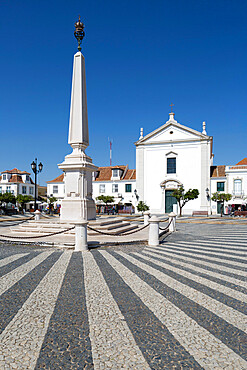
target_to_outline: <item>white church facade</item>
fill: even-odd
[[[198,189],[200,194],[198,198],[187,203],[183,209],[183,214],[191,214],[195,211],[207,211],[210,215],[210,168],[213,164],[212,143],[212,137],[207,135],[205,128],[205,123],[203,123],[203,129],[202,133],[192,129],[179,123],[175,119],[175,115],[172,111],[169,115],[169,119],[165,124],[143,138],[142,131],[139,140],[135,143],[136,147],[136,186],[139,197],[150,207],[151,213],[162,214],[171,212],[174,208],[173,205],[176,201],[172,194],[173,190],[183,185],[186,191],[192,188]]]

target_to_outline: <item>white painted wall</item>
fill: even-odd
[[[227,178],[225,177],[219,177],[217,178],[211,178],[211,186],[210,184],[211,192],[211,197],[213,193],[217,192],[217,183],[220,182],[224,182],[224,191],[221,192],[228,193],[228,189]],[[218,214],[217,211],[217,202],[215,202],[211,200],[211,211],[212,215],[214,215]]]
[[[96,199],[97,197],[101,195],[105,195],[114,196],[118,202],[122,196],[121,204],[128,203],[132,203],[134,207],[135,205],[136,207],[136,197],[134,191],[136,188],[136,180],[121,180],[117,181],[116,180],[112,181],[93,181],[93,199],[97,200]],[[132,186],[131,192],[126,192],[125,189],[125,184],[131,184]],[[113,192],[113,184],[119,185],[118,186],[118,190],[117,192]],[[100,185],[105,185],[105,192],[103,193],[100,192]]]
[[[174,189],[183,184],[185,191],[192,189],[198,189],[200,194],[198,198],[187,203],[183,208],[183,214],[192,214],[193,210],[204,210],[210,212],[210,202],[208,198],[206,189],[210,189],[210,167],[212,163],[211,152],[211,137],[196,131],[180,124],[174,119],[174,113],[169,113],[170,119],[162,126],[156,130],[142,138],[136,144],[136,164],[137,190],[140,197],[150,208],[151,213],[161,214],[165,213],[165,191]],[[176,174],[171,174],[167,173],[167,157],[176,157]]]
[[[18,194],[24,195],[28,195],[34,197],[35,185],[33,184],[31,184],[30,179],[28,180],[25,179],[26,175],[21,176],[24,177],[24,183],[17,183],[9,182],[11,176],[7,176],[7,179],[5,180],[1,180],[0,183],[0,193],[4,193],[8,192],[13,194],[15,196],[20,195]]]
[[[196,188],[201,193],[201,149],[200,142],[189,143],[185,142],[184,143],[164,144],[148,146],[145,147],[144,162],[144,196],[143,200],[150,206],[152,213],[165,213],[165,190],[170,188],[163,189],[160,184],[166,180],[177,180],[183,184],[185,189]],[[174,152],[178,155],[173,155],[176,159],[176,174],[167,174],[167,155],[170,151]],[[201,195],[200,195],[198,199],[188,202],[183,209],[184,213],[190,213],[194,210],[200,210],[201,204]]]
[[[227,178],[228,190],[227,192],[232,194],[234,198],[235,196],[236,195],[241,196],[242,199],[246,198],[247,194],[247,171],[246,166],[226,166],[226,174]],[[236,194],[234,187],[234,180],[241,180],[242,187],[241,194]],[[237,168],[231,168],[233,167],[239,167]]]
[[[60,183],[47,183],[47,196],[50,197],[54,197],[60,200],[64,198],[64,191],[65,187],[64,183],[58,182]],[[56,193],[54,193],[54,186],[57,186],[58,190],[58,192]]]
[[[232,195],[232,200],[225,202],[225,206],[234,204],[239,205],[246,204],[247,200],[247,170],[246,166],[239,166],[233,165],[235,166],[226,166],[225,171],[226,177],[211,178],[211,194],[217,192],[217,182],[224,182],[225,184],[224,193],[228,193]],[[241,180],[242,187],[240,192],[236,192],[234,186],[234,180]],[[217,202],[211,201],[212,214],[217,214]]]

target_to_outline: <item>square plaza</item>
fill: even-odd
[[[169,234],[158,247],[126,245],[93,249],[89,252],[75,252],[68,250],[1,243],[0,251],[0,297],[1,301],[0,330],[0,368],[5,369],[116,369],[124,368],[145,369],[247,369],[246,336],[246,305],[247,301],[246,270],[246,221],[225,221],[193,219],[177,223],[177,233]]]

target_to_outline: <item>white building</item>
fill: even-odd
[[[93,197],[95,200],[98,196],[103,195],[114,196],[114,204],[119,206],[117,207],[122,211],[129,210],[137,205],[136,186],[136,169],[129,169],[127,165],[123,166],[99,167],[97,171],[94,173],[93,184]],[[96,200],[96,206],[102,204],[102,202]]]
[[[183,214],[187,214],[191,215],[194,211],[206,211],[210,214],[210,200],[209,196],[210,186],[210,168],[213,163],[212,144],[212,137],[207,135],[205,128],[205,123],[203,123],[203,129],[202,133],[185,126],[177,122],[174,117],[174,112],[169,113],[169,120],[163,125],[154,131],[144,137],[142,129],[140,139],[135,143],[136,147],[136,184],[138,195],[150,208],[151,213],[163,214],[173,211],[173,204],[177,203],[175,198],[172,195],[173,190],[183,185],[186,191],[192,188],[198,189],[200,194],[198,198],[187,203],[183,209]]]
[[[224,205],[231,205],[237,210],[240,206],[246,210],[247,194],[247,158],[232,166],[213,166],[212,137],[207,135],[204,121],[202,133],[176,122],[173,111],[167,122],[162,126],[144,137],[142,128],[140,137],[136,144],[136,170],[131,170],[126,166],[119,166],[99,167],[97,171],[93,173],[93,198],[98,209],[102,203],[95,199],[101,195],[114,196],[114,204],[119,206],[119,208],[136,207],[140,200],[144,201],[150,208],[150,213],[162,214],[171,212],[177,201],[172,195],[173,190],[183,185],[186,191],[190,189],[198,189],[200,194],[198,198],[187,203],[183,208],[183,215],[192,215],[194,211],[205,211],[209,214],[221,214],[221,204],[211,200],[212,194],[218,191],[232,194],[232,199]],[[47,196],[54,196],[60,201],[64,196],[64,187],[63,174],[47,183]]]
[[[64,198],[65,192],[64,178],[64,174],[61,174],[56,178],[52,180],[47,182],[47,196],[48,198],[53,197],[57,198],[58,202]]]
[[[235,165],[229,166],[212,166],[211,183],[211,194],[217,192],[221,192],[228,193],[232,195],[232,200],[225,202],[225,206],[231,205],[236,210],[240,207],[246,209],[247,195],[247,158],[245,158],[239,162]],[[220,202],[212,202],[212,214],[220,214],[221,210],[220,206],[221,206]]]
[[[16,196],[20,194],[23,195],[28,195],[34,197],[35,187],[35,186],[31,178],[29,173],[25,171],[21,171],[16,168],[14,168],[14,169],[1,172],[2,176],[0,176],[0,193],[10,193]]]
[[[127,164],[122,166],[98,167],[97,171],[93,173],[93,199],[96,200],[96,204],[99,206],[103,204],[101,201],[97,201],[96,198],[101,195],[112,196],[114,197],[114,204],[119,206],[119,208],[123,211],[131,207],[135,207],[137,203],[136,188],[136,169],[129,169]],[[59,176],[51,181],[47,181],[47,196],[49,197],[53,196],[57,198],[57,204],[64,198],[65,191],[64,182],[64,173]]]

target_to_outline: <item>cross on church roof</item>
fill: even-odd
[[[170,104],[171,108],[171,114],[172,112],[172,107],[175,105],[172,103]]]

